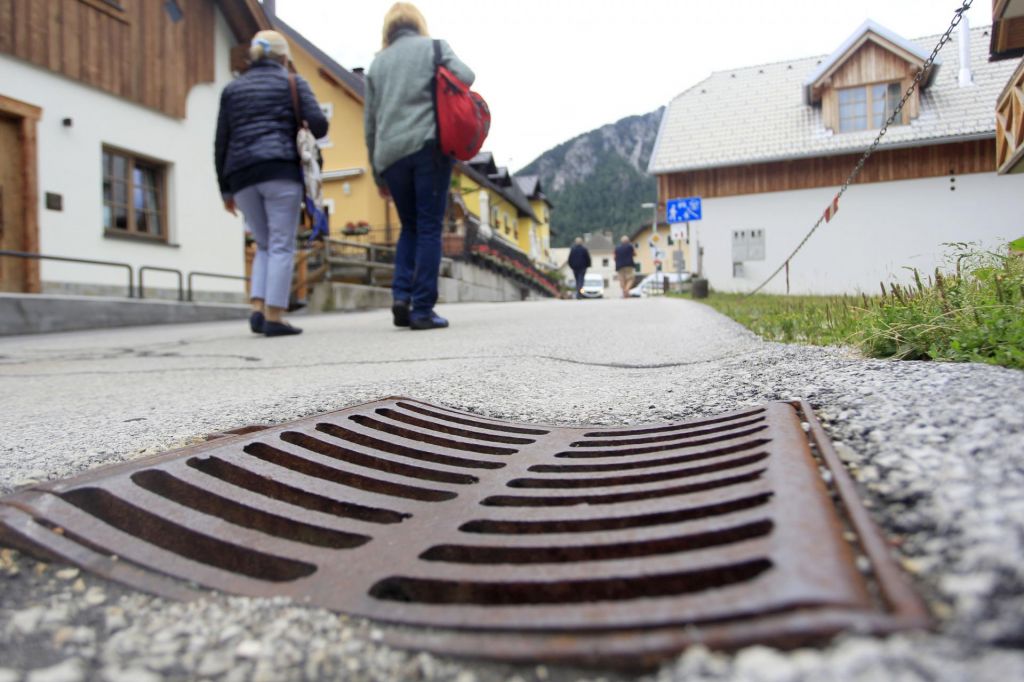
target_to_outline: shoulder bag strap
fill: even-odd
[[[301,128],[303,124],[301,118],[299,100],[296,81],[295,74],[289,71],[288,74],[288,79],[291,97],[297,128]]]
[[[438,70],[442,63],[441,58],[441,47],[439,39],[433,39],[434,69],[434,75],[430,82],[431,95],[435,117],[435,136],[436,144],[440,149],[441,145],[441,139],[440,118],[438,110],[437,87],[438,78],[437,74]]]

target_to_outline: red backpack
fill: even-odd
[[[441,63],[440,40],[434,40],[435,87],[434,92],[435,111],[438,131],[438,142],[442,152],[457,159],[465,161],[472,159],[481,149],[489,131],[491,118],[488,105],[481,96],[473,91]]]

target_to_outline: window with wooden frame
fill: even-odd
[[[104,147],[103,152],[103,225],[105,234],[109,236],[129,236],[163,241],[167,241],[166,179],[168,165],[153,160],[140,157],[124,151]]]
[[[902,95],[900,83],[883,83],[871,85],[838,89],[839,115],[839,133],[881,128],[894,111]],[[897,119],[893,123],[900,124],[903,120]]]

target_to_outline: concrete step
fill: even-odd
[[[0,335],[30,334],[132,326],[198,322],[243,319],[249,316],[249,307],[244,305],[201,303],[184,303],[172,301],[107,297],[40,294],[20,294],[0,293]]]

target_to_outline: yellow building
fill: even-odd
[[[520,225],[520,246],[538,263],[549,268],[554,268],[558,267],[551,254],[551,237],[552,233],[550,221],[551,210],[553,206],[543,191],[538,175],[513,176],[520,191],[526,198],[533,212],[534,218],[522,217]]]
[[[470,161],[456,164],[453,175],[453,189],[460,195],[468,211],[479,218],[481,223],[487,225],[496,237],[535,260],[529,249],[529,237],[533,225],[540,223],[526,197],[505,168],[498,168],[494,163],[492,153],[483,152]]]
[[[656,270],[655,246],[661,253],[662,257],[660,261],[662,272],[676,272],[675,253],[682,253],[684,272],[695,272],[695,262],[691,260],[691,245],[685,240],[672,240],[670,225],[663,222],[658,225],[657,239],[652,239],[653,235],[650,224],[638,229],[630,235],[630,239],[636,249],[636,261],[640,274],[649,274]],[[695,237],[695,228],[691,226],[691,243]],[[617,236],[614,244],[618,244]]]
[[[271,16],[272,25],[288,39],[294,67],[309,83],[329,122],[328,136],[319,142],[323,158],[324,196],[332,237],[349,238],[356,236],[375,243],[393,244],[397,240],[399,225],[392,203],[379,196],[373,177],[364,138],[363,114],[365,85],[361,73],[350,71],[338,64],[295,30],[275,16]]]

